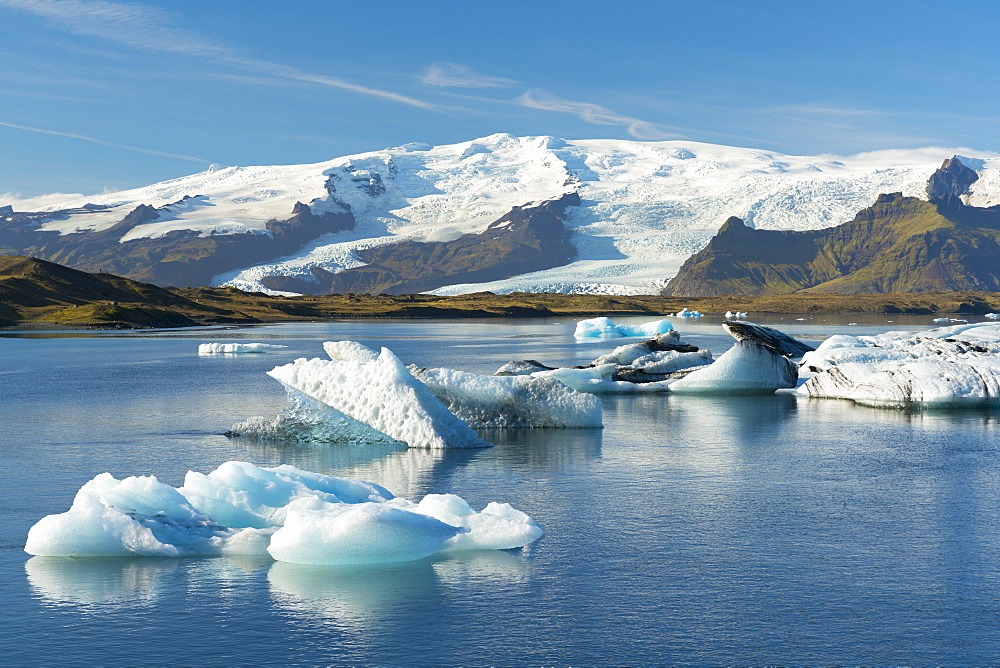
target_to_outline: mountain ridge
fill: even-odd
[[[536,291],[633,294],[656,293],[688,257],[702,248],[728,216],[737,215],[758,229],[817,229],[843,223],[885,191],[923,197],[928,177],[954,149],[926,149],[841,156],[788,156],[776,152],[682,141],[568,140],[499,134],[441,147],[413,144],[306,165],[219,168],[133,190],[85,198],[67,198],[43,211],[0,213],[0,250],[33,254],[91,270],[111,270],[155,283],[230,285],[253,291],[276,292],[267,283],[320,291],[326,273],[336,274],[372,264],[364,259],[385,253],[374,249],[401,243],[446,243],[467,235],[483,234],[491,223],[531,202],[549,201],[575,191],[582,202],[566,212],[564,223],[573,252],[559,254],[557,265],[508,276],[474,276],[466,284],[457,272],[436,293]],[[965,198],[971,203],[984,206],[1000,202],[1000,161],[992,154],[972,153],[983,157],[958,159],[978,175]],[[309,225],[309,235],[277,237],[267,222],[288,220],[305,211],[330,225]],[[9,239],[42,234],[47,243],[14,243]],[[123,219],[137,211],[142,221],[126,226]]]

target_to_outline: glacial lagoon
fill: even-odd
[[[348,339],[390,348],[405,362],[488,374],[509,360],[531,358],[553,365],[583,364],[622,342],[573,340],[574,319],[507,321],[365,321],[151,332],[3,333],[0,337],[0,448],[4,457],[0,527],[0,658],[5,665],[78,664],[212,665],[281,664],[433,665],[772,664],[988,664],[1000,653],[1000,409],[913,411],[869,408],[846,402],[783,395],[744,397],[641,395],[602,397],[605,429],[510,429],[479,432],[495,448],[429,451],[384,444],[351,445],[266,442],[222,436],[231,425],[252,416],[275,416],[287,407],[285,391],[266,371],[299,357],[323,357],[323,341]],[[456,493],[476,508],[501,500],[529,514],[546,529],[544,537],[520,549],[444,554],[405,564],[361,567],[312,567],[250,557],[71,559],[31,557],[23,552],[27,530],[44,515],[66,511],[79,487],[104,470],[116,476],[150,475],[177,487],[189,469],[206,473],[231,459],[369,480],[415,502],[428,493]],[[930,316],[762,318],[751,319],[813,342],[834,333],[858,334],[935,327]],[[684,339],[719,354],[734,343],[713,318],[674,320]],[[253,342],[287,346],[255,355],[198,356],[199,344]]]

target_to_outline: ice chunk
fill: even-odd
[[[377,358],[368,362],[356,359],[337,361],[300,358],[289,364],[274,368],[267,373],[284,384],[378,431],[411,447],[432,448],[465,447],[485,447],[489,445],[451,412],[420,382],[415,378],[391,351],[383,347]]]
[[[771,348],[776,352],[782,355],[792,357],[798,357],[813,349],[813,347],[775,329],[749,322],[727,321],[722,322],[723,329],[738,341],[751,340]]]
[[[537,372],[531,376],[537,378],[555,379],[577,392],[593,394],[620,394],[646,392],[665,392],[670,390],[666,381],[637,383],[628,381],[614,380],[614,376],[619,367],[614,362],[595,366],[580,368],[573,368],[569,367]]]
[[[996,313],[988,313],[983,316],[989,319],[996,320],[1000,319],[1000,314]]]
[[[538,371],[554,369],[550,367],[534,360],[518,360],[509,362],[500,367],[493,375],[496,376],[514,376],[529,375]]]
[[[305,510],[289,513],[285,525],[273,535],[268,551],[276,560],[299,564],[322,565],[372,564],[418,560],[442,550],[449,539],[466,530],[416,512],[410,512],[384,504],[368,504],[317,511]]]
[[[206,343],[199,345],[198,351],[198,355],[235,354],[258,353],[264,353],[289,348],[285,345],[257,343]]]
[[[660,320],[647,322],[636,326],[622,325],[617,325],[610,319],[606,317],[599,317],[591,319],[579,321],[575,327],[574,338],[596,338],[605,339],[614,338],[637,337],[643,336],[650,337],[671,331],[673,327],[668,320]]]
[[[689,318],[694,317],[703,317],[704,314],[696,310],[689,310],[685,307],[674,315],[677,317]]]
[[[799,388],[800,393],[808,396],[849,399],[865,405],[898,407],[912,404],[931,405],[944,405],[983,404],[1000,399],[1000,360],[996,357],[980,357],[961,362],[956,360],[924,358],[900,364],[885,366],[857,363],[849,363],[836,366],[810,379]]]
[[[230,539],[244,551],[259,551],[263,536],[251,529],[247,535],[237,538],[241,531],[220,526],[213,519],[196,509],[176,489],[158,482],[154,476],[129,477],[119,481],[108,473],[103,473],[84,485],[77,494],[68,512],[44,517],[29,530],[25,551],[32,555],[85,557],[92,556],[163,556],[167,557],[223,553]]]
[[[313,473],[287,465],[262,469],[246,462],[228,462],[209,474],[189,472],[180,490],[158,482],[155,477],[133,477],[117,480],[105,472],[81,487],[69,512],[44,517],[29,530],[25,551],[38,556],[150,556],[169,557],[234,553],[262,555],[293,563],[330,565],[384,563],[415,560],[440,551],[462,549],[504,549],[523,546],[542,536],[542,529],[528,516],[504,503],[490,503],[479,513],[455,495],[430,495],[419,503],[399,498],[374,483]]]
[[[353,479],[333,477],[301,470],[287,464],[272,468],[260,468],[245,462],[227,462],[208,474],[189,471],[179,492],[193,505],[227,526],[261,528],[283,524],[290,505],[304,500],[315,506],[317,502],[332,504],[355,504],[365,502],[383,502],[394,498],[389,491],[377,485]]]
[[[456,416],[474,427],[602,427],[601,403],[597,398],[580,393],[553,379],[517,375],[503,376],[488,376],[449,369],[419,369],[411,366],[412,375],[422,383]]]
[[[349,340],[331,341],[322,343],[325,351],[333,361],[345,361],[354,360],[362,362],[371,362],[376,360],[378,356],[378,352],[358,342]]]
[[[909,332],[891,332],[873,336],[833,336],[818,347],[816,351],[803,357],[803,366],[818,374],[804,383],[797,391],[808,396],[849,399],[863,404],[880,406],[974,404],[997,400],[998,372],[1000,368],[1000,324],[954,324],[916,334]]]
[[[795,387],[798,375],[796,366],[769,346],[748,339],[737,341],[733,347],[708,366],[694,371],[685,377],[670,383],[670,391],[675,392],[718,393],[751,393],[772,392],[777,389]]]

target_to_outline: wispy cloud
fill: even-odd
[[[477,72],[471,68],[460,64],[444,62],[446,63],[435,63],[429,66],[420,77],[420,81],[426,85],[442,87],[478,88],[501,88],[516,85],[517,81],[512,79],[484,74]]]
[[[624,126],[630,135],[638,139],[649,140],[660,140],[680,137],[680,135],[664,131],[660,125],[619,114],[598,104],[564,99],[534,88],[517,97],[516,102],[522,106],[536,109],[569,113],[577,116],[585,122],[599,125]]]
[[[309,72],[280,64],[247,57],[227,45],[213,41],[195,32],[172,26],[173,17],[162,10],[144,5],[96,0],[0,0],[0,7],[22,10],[44,17],[66,32],[102,38],[141,51],[151,53],[172,53],[201,59],[247,71],[349,91],[435,111],[436,106],[428,102],[394,92],[366,86],[338,78]]]
[[[211,164],[212,161],[197,157],[180,154],[170,153],[110,142],[96,138],[78,134],[44,129],[0,121],[0,126],[26,131],[43,134],[70,138],[115,148],[144,153],[153,155],[207,164]]]

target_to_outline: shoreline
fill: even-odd
[[[174,329],[190,327],[267,324],[363,319],[484,319],[566,317],[670,317],[684,308],[716,317],[730,311],[761,315],[921,315],[966,316],[1000,312],[1000,293],[964,291],[921,293],[869,294],[802,293],[758,296],[667,297],[652,295],[569,295],[554,293],[513,293],[505,295],[478,293],[457,296],[360,294],[286,297],[243,292],[230,288],[167,289],[176,299],[171,304],[153,303],[140,299],[125,301],[89,301],[69,296],[41,307],[0,302],[0,331],[70,331],[100,329]]]

